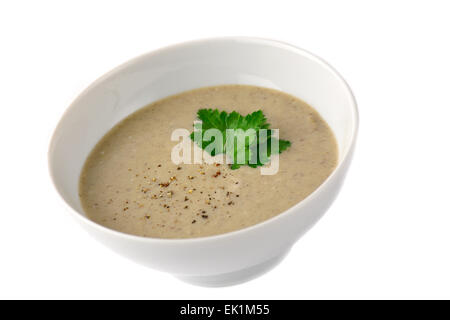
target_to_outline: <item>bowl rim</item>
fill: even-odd
[[[48,152],[48,168],[52,183],[54,187],[73,216],[81,222],[88,225],[93,228],[102,233],[106,233],[113,237],[120,237],[129,240],[155,244],[192,244],[202,242],[225,240],[253,230],[261,228],[289,214],[293,214],[300,208],[313,200],[320,191],[330,182],[350,156],[356,142],[359,126],[359,114],[356,99],[349,85],[340,73],[326,61],[318,56],[306,50],[282,41],[256,37],[236,36],[226,36],[224,37],[212,37],[186,41],[166,46],[137,56],[119,65],[98,78],[80,93],[67,108],[61,117],[52,135]],[[262,222],[244,228],[229,232],[215,235],[191,238],[156,238],[139,236],[118,231],[105,227],[91,220],[87,217],[78,212],[67,203],[55,182],[51,155],[55,142],[57,133],[62,125],[63,121],[81,98],[105,79],[138,62],[143,59],[146,59],[154,55],[163,54],[168,51],[175,50],[201,43],[210,43],[223,42],[226,41],[232,42],[237,41],[258,44],[262,44],[287,50],[306,57],[319,64],[326,69],[342,83],[350,96],[351,108],[353,118],[352,131],[350,139],[350,143],[345,151],[340,157],[340,161],[329,176],[307,197],[286,210]]]

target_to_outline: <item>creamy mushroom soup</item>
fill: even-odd
[[[181,93],[155,102],[139,110],[122,121],[103,137],[88,157],[80,177],[79,192],[82,206],[90,219],[106,227],[126,233],[145,237],[162,238],[193,238],[221,234],[252,226],[278,215],[304,199],[324,182],[337,165],[338,151],[336,140],[329,126],[313,108],[298,98],[276,90],[252,86],[236,85],[225,85],[203,88]],[[279,129],[280,138],[290,140],[291,146],[279,155],[279,171],[273,175],[262,175],[260,169],[246,166],[233,170],[226,164],[174,164],[171,159],[172,148],[179,142],[170,140],[174,129],[185,128],[191,131],[198,110],[203,108],[219,109],[229,112],[236,111],[243,115],[262,110],[272,128]],[[193,144],[192,148],[200,148]]]

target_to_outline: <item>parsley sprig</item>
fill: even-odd
[[[254,168],[262,166],[270,161],[270,156],[276,152],[273,147],[278,141],[278,153],[281,153],[291,145],[290,141],[279,139],[273,137],[274,131],[270,129],[270,125],[262,111],[259,110],[244,116],[235,111],[228,113],[224,111],[221,112],[217,109],[200,109],[197,113],[198,118],[202,122],[194,124],[194,131],[190,137],[198,145],[213,156],[224,153],[233,160],[232,169],[238,169],[242,165],[247,165]],[[211,147],[215,140],[214,136],[209,138],[205,134],[208,129],[217,129],[222,135],[222,143],[214,144],[214,148]],[[260,132],[265,129],[265,134]]]

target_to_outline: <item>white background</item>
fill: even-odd
[[[450,298],[450,207],[449,203],[450,157],[450,9],[448,1],[216,1],[1,1],[0,6],[0,72],[1,124],[0,193],[1,205],[0,228],[0,298],[139,298],[154,299],[185,298],[229,299],[402,298]],[[353,163],[341,194],[324,218],[295,246],[288,257],[273,271],[258,279],[236,287],[212,289],[194,287],[180,282],[169,275],[144,268],[116,255],[92,239],[76,224],[52,186],[48,175],[46,154],[52,132],[67,106],[91,82],[117,65],[140,54],[171,44],[193,39],[229,35],[254,36],[282,40],[311,51],[331,63],[348,81],[359,103],[361,121],[359,138]]]

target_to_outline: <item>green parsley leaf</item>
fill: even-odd
[[[278,142],[278,154],[284,151],[291,145],[290,141],[273,138],[273,130],[270,130],[270,125],[262,111],[259,110],[245,116],[241,115],[235,111],[228,113],[224,111],[221,112],[217,109],[200,109],[197,113],[198,119],[202,122],[194,124],[194,131],[190,136],[195,143],[213,156],[224,153],[233,160],[232,169],[238,169],[242,165],[247,165],[254,168],[262,166],[270,161],[270,157],[273,153],[272,146]],[[222,141],[215,141],[219,135],[222,137]],[[267,155],[260,158],[260,148],[262,155]],[[266,131],[266,136],[262,132],[264,128]],[[214,128],[216,130],[207,131]]]

